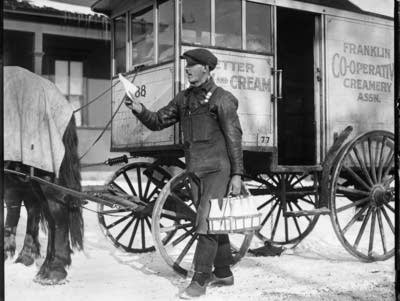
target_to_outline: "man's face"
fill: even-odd
[[[187,66],[186,65],[185,69],[188,79],[190,83],[191,84],[195,86],[205,81],[204,80],[206,77],[207,79],[207,67],[204,66],[200,64],[195,64],[197,65]]]

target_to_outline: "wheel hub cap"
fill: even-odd
[[[387,203],[391,201],[392,197],[392,195],[390,191],[386,189],[383,185],[377,185],[373,187],[371,191],[371,199],[373,204],[378,207],[378,206],[382,206],[385,203]]]

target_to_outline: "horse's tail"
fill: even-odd
[[[63,142],[65,149],[65,154],[60,169],[59,180],[59,184],[78,191],[81,191],[81,184],[80,163],[78,153],[78,138],[76,129],[75,118],[72,116],[63,136]],[[84,224],[82,214],[82,210],[80,206],[80,200],[73,196],[69,195],[66,196],[67,204],[69,207],[69,231],[72,247],[82,251],[83,248]]]

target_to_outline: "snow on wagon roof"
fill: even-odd
[[[18,6],[28,6],[33,9],[50,9],[62,12],[65,12],[75,14],[87,15],[98,16],[102,15],[91,10],[89,6],[80,5],[67,3],[61,1],[45,0],[15,0],[10,2],[12,6],[12,2]]]

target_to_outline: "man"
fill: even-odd
[[[238,101],[231,93],[215,85],[210,73],[217,65],[217,59],[209,50],[198,48],[186,52],[180,57],[187,60],[185,70],[190,84],[189,88],[181,92],[166,106],[155,112],[148,111],[140,102],[126,98],[125,103],[145,126],[152,130],[160,130],[180,121],[183,133],[184,147],[187,170],[195,173],[201,181],[201,195],[198,201],[198,209],[196,223],[196,231],[199,236],[194,258],[195,273],[190,284],[181,295],[182,298],[196,297],[205,294],[207,285],[233,285],[233,277],[230,266],[233,262],[228,235],[213,235],[207,233],[208,229],[207,219],[210,209],[210,199],[224,197],[229,193],[237,196],[241,191],[243,169],[242,140],[242,131],[237,113]],[[215,269],[212,274],[212,265]]]

